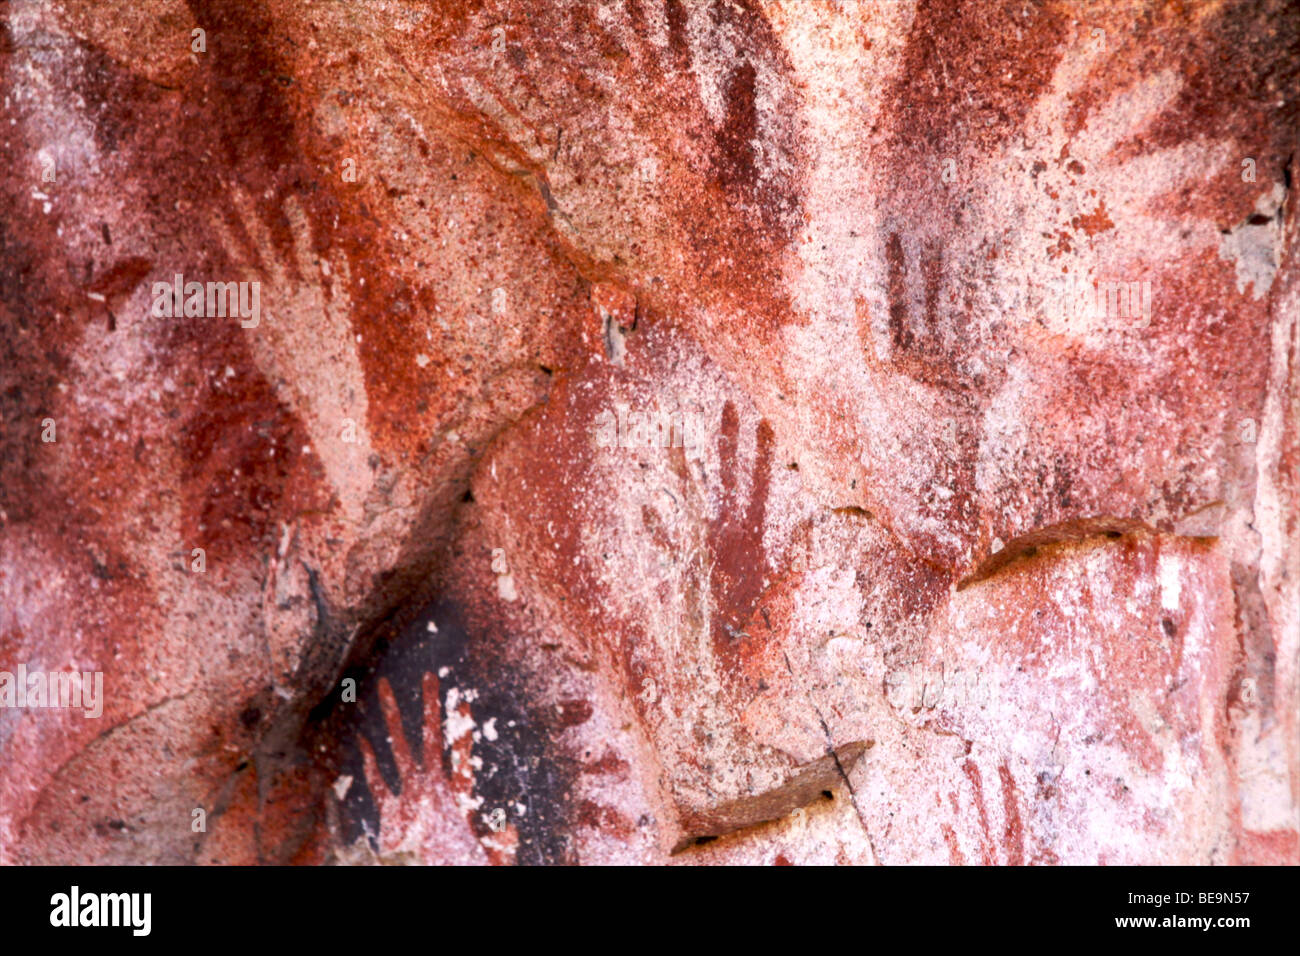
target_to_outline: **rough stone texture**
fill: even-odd
[[[1285,0],[1121,2],[902,0],[368,0],[1,0],[0,22],[0,670],[103,671],[105,712],[0,708],[0,862],[1300,863],[1300,268],[1293,183],[1300,121],[1300,10]],[[261,321],[153,316],[153,282],[259,281]],[[1056,286],[1065,282],[1151,290],[1081,314]]]

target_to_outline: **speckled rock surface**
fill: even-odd
[[[1300,863],[1300,284],[1294,180],[1300,136],[1300,11],[1284,0],[1088,3],[1063,0],[453,0],[445,2],[4,0],[0,29],[0,863]],[[4,680],[28,673],[102,673],[102,712],[6,704]],[[176,279],[255,288],[257,305],[235,316],[158,292]]]

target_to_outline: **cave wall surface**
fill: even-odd
[[[1300,8],[1286,0],[430,0],[0,0],[0,674],[102,673],[102,712],[0,703],[0,863],[1299,863],[1300,855],[1300,268],[1294,183],[1300,139]],[[174,314],[175,280],[244,284],[258,307],[218,316],[202,294]]]

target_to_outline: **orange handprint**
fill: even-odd
[[[421,686],[423,705],[420,737],[415,750],[410,746],[393,689],[386,677],[379,678],[377,695],[398,780],[391,789],[376,757],[372,743],[361,733],[356,737],[365,777],[375,807],[378,832],[367,833],[372,848],[381,862],[464,863],[489,861],[471,831],[462,812],[464,786],[458,787],[456,778],[449,780],[443,775],[441,746],[442,724],[439,683],[435,674],[425,673]]]

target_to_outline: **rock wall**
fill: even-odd
[[[1286,0],[554,0],[113,0],[0,1],[0,732],[0,863],[1300,863],[1300,269],[1293,183],[1300,126],[1300,11]],[[27,674],[102,674],[102,713],[7,700]]]

